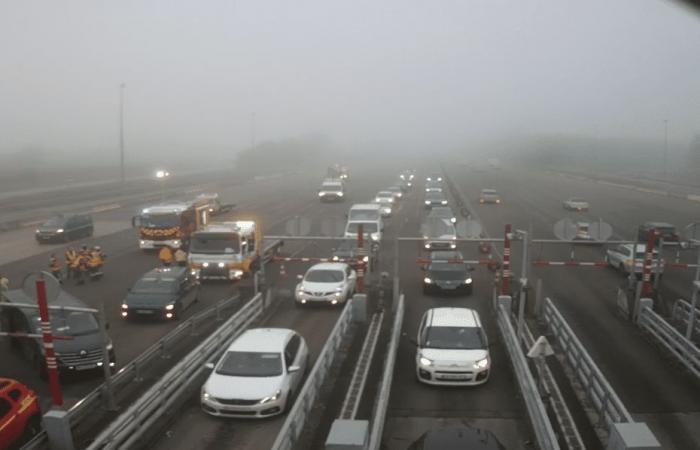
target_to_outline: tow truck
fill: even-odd
[[[140,213],[132,219],[132,226],[139,226],[139,247],[144,250],[167,246],[175,248],[188,244],[191,235],[208,223],[211,205],[207,202],[197,201],[190,202],[181,202],[160,204],[144,208]]]
[[[235,220],[210,224],[192,234],[189,247],[188,264],[191,274],[201,280],[225,280],[236,281],[248,276],[259,269],[268,255],[274,252],[282,245],[281,241],[264,242],[261,228],[255,220]]]
[[[41,430],[41,412],[37,396],[34,392],[21,383],[12,379],[0,377],[0,450],[16,447],[27,442]]]

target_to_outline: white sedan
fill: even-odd
[[[322,263],[312,266],[298,284],[295,290],[295,300],[297,305],[304,305],[312,303],[328,303],[334,305],[343,303],[352,296],[355,291],[357,277],[355,272],[348,264],[342,263]]]
[[[606,260],[609,265],[614,268],[625,274],[629,274],[634,272],[637,277],[643,274],[644,261],[646,256],[646,245],[642,244],[637,244],[635,254],[632,251],[634,245],[630,244],[621,244],[606,250]],[[656,273],[658,264],[659,256],[658,250],[654,249],[652,259],[651,270],[652,276]],[[665,262],[662,257],[659,269],[662,276],[665,269]]]
[[[569,198],[563,202],[564,209],[572,211],[589,211],[589,204],[586,200],[579,198]]]
[[[293,330],[277,328],[248,329],[234,341],[216,364],[208,364],[207,368],[214,369],[201,389],[201,406],[203,411],[214,416],[244,418],[262,418],[277,415],[286,411],[292,406],[294,396],[301,388],[304,375],[308,365],[309,352],[305,340]]]

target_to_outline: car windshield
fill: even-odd
[[[377,232],[377,222],[362,222],[363,228],[363,233],[373,233]],[[359,222],[352,222],[347,225],[346,231],[350,233],[358,233]]]
[[[180,216],[174,213],[164,213],[162,214],[145,214],[141,215],[140,221],[142,227],[149,228],[159,228],[174,227],[179,226],[180,222]]]
[[[439,192],[427,192],[426,195],[426,199],[429,200],[444,200],[445,198],[443,194]]]
[[[435,251],[431,253],[431,260],[448,260],[463,259],[462,253],[458,251]]]
[[[429,277],[438,280],[453,280],[457,279],[464,280],[469,277],[466,264],[457,263],[432,263],[429,268]]]
[[[352,209],[349,214],[349,220],[375,220],[379,217],[379,213],[378,209]]]
[[[435,207],[429,212],[429,217],[449,218],[453,218],[455,216],[454,215],[451,209],[447,207]]]
[[[96,333],[99,329],[98,323],[93,314],[82,312],[51,312],[50,316],[51,328],[56,335],[71,336],[78,336]],[[40,322],[40,317],[36,319]]]
[[[383,198],[392,199],[393,197],[393,193],[389,191],[382,191],[377,193],[377,197],[379,198]]]
[[[224,356],[216,370],[217,374],[229,376],[250,377],[273,377],[281,375],[283,370],[281,354],[273,352],[251,352],[229,351]]]
[[[191,241],[190,248],[190,253],[215,254],[236,254],[240,253],[240,243],[239,236],[234,233],[197,233]]]
[[[43,224],[43,226],[48,227],[60,227],[64,226],[66,222],[66,218],[61,216],[57,216],[50,219]]]
[[[309,282],[332,283],[338,283],[344,281],[344,275],[343,271],[339,270],[321,269],[315,269],[308,272],[305,277],[305,281]]]
[[[342,189],[342,185],[339,183],[324,183],[321,188],[323,190],[340,190]]]
[[[498,192],[494,190],[487,189],[483,189],[485,190],[482,190],[482,194],[485,195],[498,195]]]
[[[133,293],[146,294],[169,294],[177,292],[179,289],[179,284],[177,280],[164,278],[161,279],[153,277],[146,278],[143,278],[136,282],[132,290]]]
[[[439,218],[428,218],[422,227],[422,231],[424,235],[429,238],[449,236],[455,236],[455,230],[454,226],[450,222],[445,219]]]
[[[482,349],[486,349],[486,342],[482,330],[477,327],[432,326],[426,328],[423,338],[422,348],[445,349],[463,349],[467,350]]]

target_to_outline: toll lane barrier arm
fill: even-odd
[[[371,421],[370,440],[368,450],[379,450],[380,448],[386,416],[390,396],[396,357],[402,327],[404,312],[404,295],[401,293],[398,303],[391,333],[391,337],[384,366],[380,388]]]
[[[257,294],[234,315],[179,362],[122,414],[113,421],[89,446],[87,450],[131,448],[169,409],[174,403],[178,402],[204,371],[206,362],[214,358],[263,314],[263,294]]]
[[[305,426],[309,413],[314,405],[340,347],[350,330],[353,312],[352,298],[346,304],[325,344],[293,406],[286,418],[273,445],[271,450],[291,450],[295,445]]]
[[[527,362],[518,342],[517,336],[511,324],[508,306],[498,303],[497,308],[497,323],[509,354],[528,413],[540,450],[560,450],[559,444],[541,398],[535,381],[528,367]]]

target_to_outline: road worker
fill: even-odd
[[[186,266],[187,260],[187,253],[181,248],[183,247],[178,247],[174,254],[174,259],[177,265],[182,267]]]
[[[162,264],[167,267],[171,266],[174,260],[173,252],[172,251],[169,246],[164,246],[160,251],[158,257]]]

